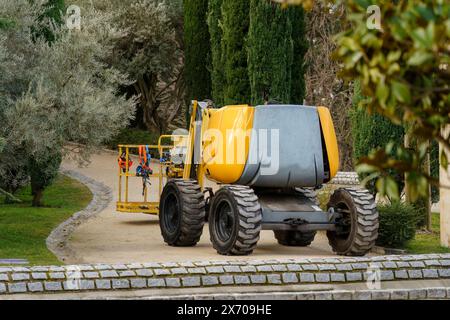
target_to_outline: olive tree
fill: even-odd
[[[112,16],[111,22],[115,29],[121,31],[121,36],[114,39],[112,43],[113,47],[108,63],[125,73],[129,74],[132,84],[123,88],[125,91],[139,96],[139,106],[142,112],[143,122],[149,131],[165,132],[172,121],[181,113],[184,102],[185,87],[184,72],[184,61],[183,14],[182,0],[132,0],[128,1],[116,0],[79,0],[74,2],[81,6],[82,12],[91,8]]]
[[[0,153],[0,178],[2,182],[13,180],[22,175],[24,180],[13,182],[20,186],[31,176],[33,182],[34,205],[39,205],[43,189],[52,181],[52,174],[59,165],[59,159],[69,153],[66,147],[68,142],[80,145],[74,154],[77,159],[86,160],[90,152],[117,133],[119,129],[127,125],[134,112],[135,99],[120,94],[120,88],[132,84],[126,74],[107,64],[107,60],[112,54],[113,40],[122,37],[121,33],[111,27],[111,16],[92,10],[84,13],[81,30],[68,30],[65,26],[47,25],[54,36],[54,41],[50,43],[42,37],[36,37],[33,28],[45,9],[45,1],[11,0],[5,0],[0,3],[0,16],[10,24],[0,32],[0,120],[3,124],[0,128],[0,136],[3,141],[3,149]],[[35,169],[38,165],[47,169],[37,175]]]

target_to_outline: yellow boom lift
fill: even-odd
[[[153,146],[119,145],[119,196],[117,210],[123,212],[141,212],[159,215],[161,232],[165,242],[171,246],[195,246],[202,235],[204,224],[208,219],[211,242],[219,254],[230,255],[248,255],[255,249],[262,229],[273,230],[275,237],[282,246],[309,246],[313,240],[318,230],[326,231],[330,245],[337,254],[358,256],[366,254],[373,246],[378,234],[378,214],[373,196],[366,189],[354,188],[343,188],[335,190],[329,200],[326,211],[319,208],[314,192],[335,176],[339,166],[339,155],[335,131],[330,113],[327,108],[296,105],[264,105],[255,107],[246,105],[225,106],[219,109],[209,108],[207,103],[192,101],[189,134],[182,136],[161,136],[158,145]],[[137,176],[143,179],[143,202],[128,202],[129,178]],[[147,179],[157,178],[159,201],[147,201]],[[151,149],[158,158],[154,172],[143,174],[142,170],[151,153]],[[140,169],[134,174],[130,169],[132,149],[139,149]],[[208,181],[213,181],[217,184],[213,187]]]

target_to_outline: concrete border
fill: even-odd
[[[47,247],[52,253],[56,255],[59,260],[63,262],[70,258],[72,260],[77,259],[75,251],[69,246],[68,241],[71,235],[79,225],[85,222],[89,219],[95,216],[106,208],[112,200],[112,190],[107,186],[76,171],[61,168],[60,173],[78,181],[88,187],[93,196],[92,200],[87,207],[71,216],[70,218],[62,223],[52,231],[46,240]]]
[[[0,267],[0,295],[40,293],[49,293],[133,290],[198,288],[263,286],[291,286],[298,285],[327,286],[351,284],[365,284],[368,279],[375,274],[381,283],[398,281],[448,281],[450,277],[450,254],[432,254],[428,255],[394,256],[359,257],[355,258],[324,258],[244,261],[209,261],[166,263],[103,264],[66,266],[26,267]],[[421,287],[426,287],[426,282]]]

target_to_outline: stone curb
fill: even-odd
[[[85,176],[78,172],[71,170],[61,168],[60,173],[74,179],[87,186],[93,195],[93,199],[86,208],[76,213],[69,218],[52,231],[46,240],[46,244],[49,250],[58,257],[59,260],[63,262],[70,258],[73,260],[77,258],[75,252],[68,244],[68,240],[70,236],[78,226],[99,213],[106,208],[113,198],[111,188],[95,180]],[[0,285],[0,294],[1,292],[1,283]]]
[[[202,294],[186,295],[158,296],[139,297],[140,300],[263,300],[353,300],[425,300],[429,299],[436,300],[450,300],[450,288],[444,287],[431,287],[433,288],[409,289],[366,290],[344,290],[322,291],[288,292],[249,293],[238,293],[216,294],[200,295]],[[106,300],[124,299],[123,297],[116,298],[114,297],[107,297]],[[134,297],[125,299],[137,299]]]
[[[429,255],[360,257],[354,258],[329,258],[235,261],[209,261],[166,263],[100,264],[92,265],[29,267],[0,267],[0,294],[29,293],[53,293],[104,290],[125,290],[167,288],[184,288],[229,286],[317,284],[337,284],[365,282],[376,271],[381,281],[428,280],[450,279],[450,254],[431,254]]]

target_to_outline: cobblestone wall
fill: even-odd
[[[234,286],[312,284],[350,283],[365,282],[374,269],[378,270],[381,281],[417,280],[422,279],[450,279],[450,254],[435,254],[431,255],[362,257],[358,258],[326,258],[291,260],[235,261],[214,261],[171,263],[118,264],[112,265],[107,264],[68,266],[30,267],[0,267],[0,294],[31,293],[56,293],[65,291],[114,290],[163,288],[180,288]]]

